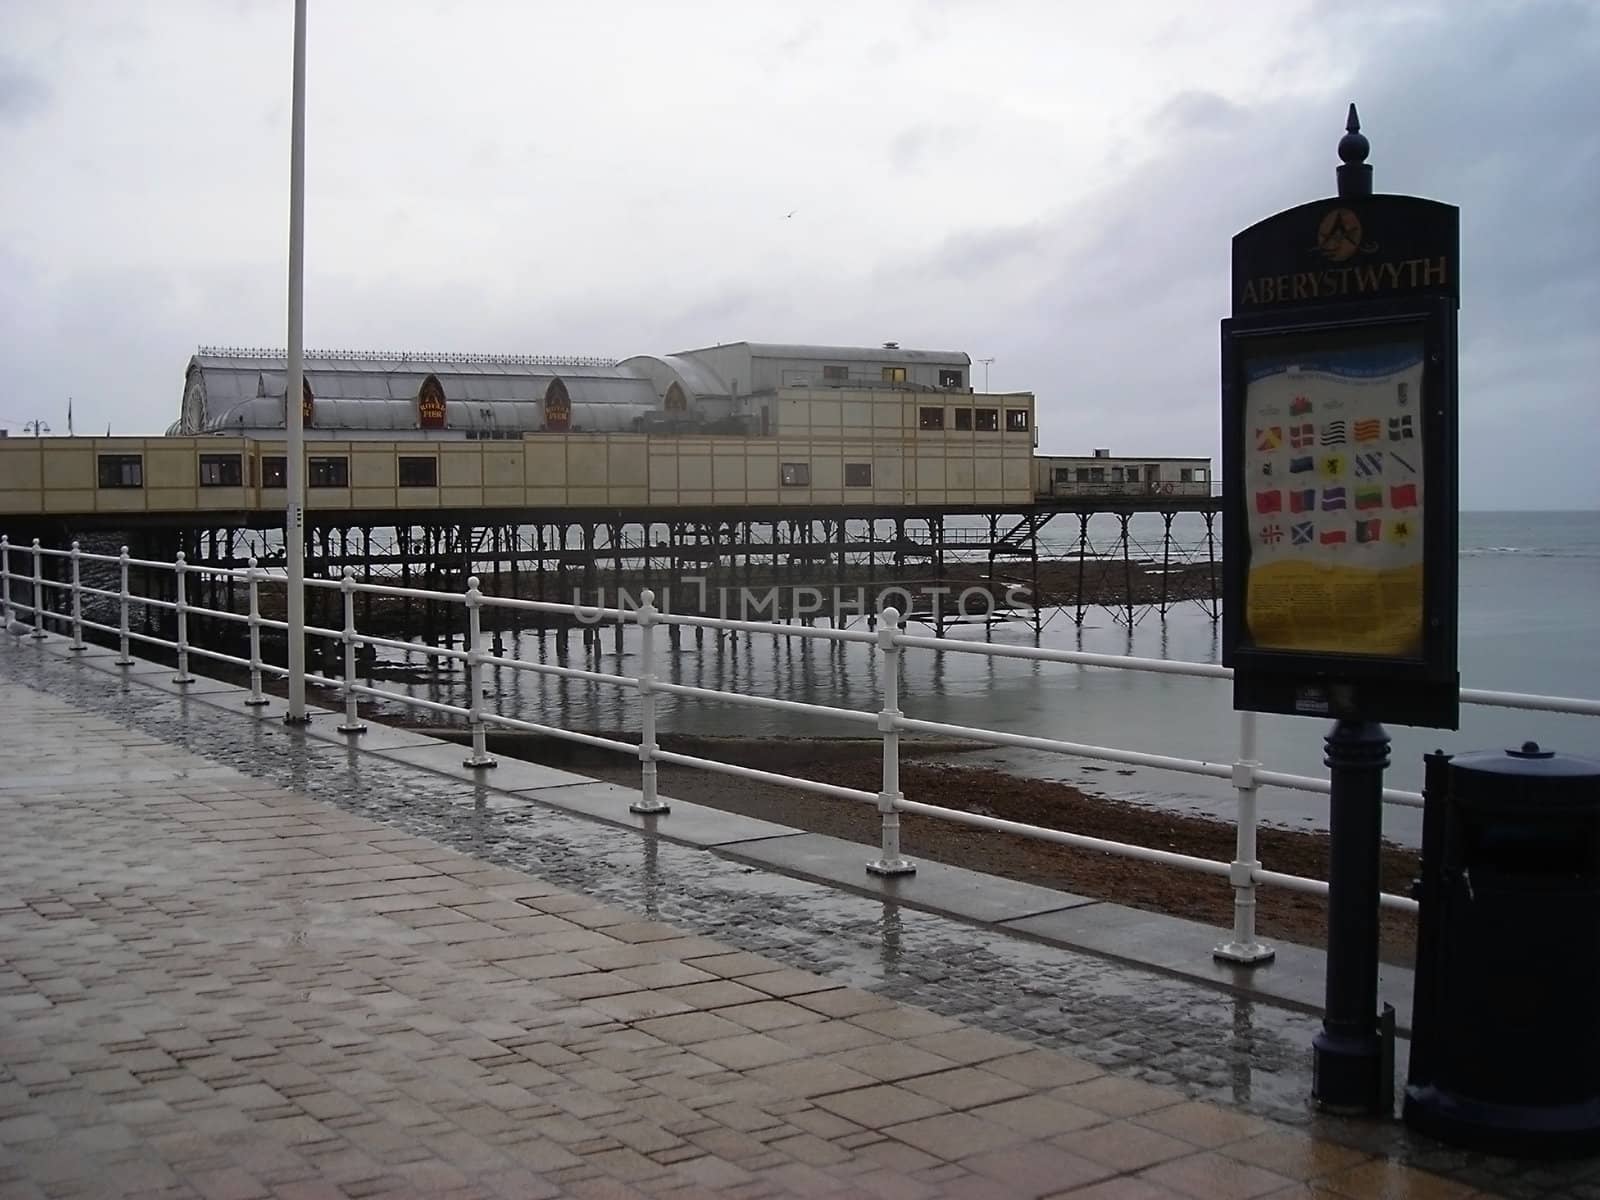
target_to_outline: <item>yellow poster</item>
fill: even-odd
[[[1420,655],[1423,635],[1422,436],[1423,355],[1420,338],[1372,346],[1316,349],[1258,357],[1248,363],[1244,411],[1246,503],[1250,530],[1245,623],[1251,643],[1264,649],[1400,656]]]

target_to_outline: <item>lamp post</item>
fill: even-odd
[[[995,357],[985,357],[978,360],[984,367],[985,379],[984,393],[989,393],[989,367],[995,361]]]
[[[292,93],[287,352],[288,356],[285,404],[287,507],[285,517],[285,548],[286,552],[288,705],[284,722],[297,725],[309,722],[305,711],[304,522],[303,351],[304,225],[305,28],[307,0],[295,0]]]

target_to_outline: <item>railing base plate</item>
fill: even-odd
[[[490,757],[482,760],[476,760],[469,758],[463,760],[463,766],[468,768],[479,769],[487,769],[496,767],[498,763],[496,759]]]
[[[263,707],[269,705],[272,701],[267,697],[260,697],[258,698],[247,698],[242,702],[245,706],[254,707]]]
[[[1214,959],[1235,965],[1246,966],[1264,965],[1275,959],[1275,948],[1259,943],[1242,944],[1231,942],[1218,944],[1213,951]]]
[[[891,860],[881,859],[870,861],[866,864],[866,869],[869,873],[880,876],[897,876],[914,874],[917,870],[916,865],[913,861],[903,858]]]
[[[670,812],[670,805],[664,802],[647,803],[642,801],[629,804],[629,812],[639,815],[662,815]]]
[[[341,724],[336,727],[337,732],[353,735],[365,733],[369,727],[363,723],[357,723],[355,724]]]

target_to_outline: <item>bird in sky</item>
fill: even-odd
[[[791,219],[799,210],[791,210],[785,215],[785,219]]]

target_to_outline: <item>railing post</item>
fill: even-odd
[[[642,592],[636,616],[640,631],[640,670],[637,679],[641,710],[641,738],[639,750],[641,765],[641,798],[628,806],[631,812],[638,814],[663,814],[670,811],[670,805],[658,797],[657,789],[655,685],[654,635],[659,611],[653,606],[654,592],[647,589]]]
[[[42,640],[47,636],[45,628],[45,613],[41,547],[39,538],[35,537],[32,541],[33,563],[32,596],[34,622],[33,639]]]
[[[876,631],[878,648],[883,658],[883,705],[878,718],[878,726],[882,739],[882,777],[878,803],[881,820],[881,852],[879,858],[868,863],[866,869],[872,874],[890,876],[915,873],[915,863],[901,855],[898,802],[903,799],[899,779],[899,733],[897,721],[901,714],[899,707],[899,666],[901,650],[895,639],[899,633],[900,612],[892,606],[881,611]]]
[[[9,544],[7,535],[0,535],[0,624],[8,625],[13,618],[11,602]]]
[[[1254,874],[1261,866],[1257,856],[1258,792],[1256,773],[1260,766],[1257,756],[1257,714],[1248,711],[1240,713],[1239,753],[1233,767],[1232,780],[1237,796],[1236,855],[1230,866],[1229,880],[1234,890],[1234,927],[1231,939],[1216,946],[1212,954],[1218,960],[1246,966],[1258,965],[1274,960],[1275,950],[1257,939],[1255,924],[1257,903]]]
[[[132,666],[134,661],[130,652],[130,572],[128,546],[120,546],[119,561],[119,657],[113,662],[120,666]]]
[[[464,766],[480,769],[496,767],[497,763],[487,752],[481,705],[482,691],[480,581],[476,575],[468,579],[466,602],[468,621],[468,657],[469,719],[472,742],[471,756],[463,761]]]
[[[175,593],[177,673],[173,678],[174,683],[185,685],[195,681],[188,669],[186,578],[187,567],[185,553],[179,550],[175,556]]]
[[[71,617],[72,639],[69,649],[74,652],[84,652],[87,648],[82,636],[81,585],[81,572],[80,543],[75,539],[71,544],[70,554],[71,572]]]
[[[345,720],[336,728],[340,732],[353,735],[366,732],[367,726],[360,721],[357,709],[357,694],[354,689],[356,681],[356,644],[354,575],[353,568],[347,565],[343,569],[341,588],[344,620],[343,637],[344,654],[343,673],[343,688],[345,707]]]
[[[253,707],[266,706],[271,701],[262,693],[262,665],[260,647],[260,627],[258,558],[251,556],[247,561],[248,620],[250,692],[243,704]]]

